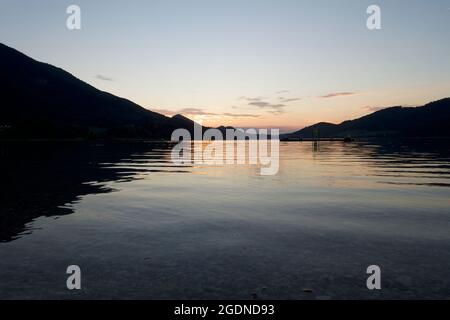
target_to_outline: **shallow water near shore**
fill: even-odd
[[[280,170],[275,176],[261,176],[258,165],[173,165],[170,155],[172,144],[164,142],[132,143],[1,143],[0,148],[2,187],[0,211],[0,298],[5,299],[242,299],[446,299],[450,298],[450,142],[423,140],[361,142],[280,142]],[[82,271],[82,290],[69,291],[66,287],[66,267],[78,264]],[[371,291],[366,288],[366,267],[377,264],[381,268],[382,290]]]

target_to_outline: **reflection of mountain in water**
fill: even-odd
[[[147,167],[133,166],[126,168],[110,165],[121,162],[133,162],[133,157],[137,157],[156,148],[167,149],[167,143],[151,144],[138,143],[99,145],[84,143],[2,143],[0,147],[0,158],[1,164],[0,171],[2,191],[0,195],[0,241],[4,242],[13,240],[31,228],[27,224],[37,217],[44,216],[59,216],[73,213],[72,209],[65,205],[76,202],[82,195],[110,192],[114,190],[106,187],[106,183],[111,181],[136,179],[139,173],[149,171]],[[160,153],[160,158],[165,155]]]

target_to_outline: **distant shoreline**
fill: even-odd
[[[47,142],[93,142],[97,143],[120,142],[140,143],[141,142],[170,142],[175,143],[177,142],[166,139],[131,138],[119,138],[101,139],[73,138],[72,139],[66,138],[38,138],[4,139],[0,139],[0,143],[23,142],[33,142],[31,143],[40,142],[44,143]],[[295,138],[285,139],[281,138],[279,142],[348,142],[369,141],[382,140],[387,141],[410,140],[431,140],[435,141],[444,140],[442,141],[450,140],[450,137],[397,137],[352,137],[350,141],[343,138],[320,138],[316,139],[312,138]]]
[[[122,139],[118,138],[106,139],[94,139],[80,138],[66,139],[48,138],[44,138],[40,139],[36,138],[24,138],[22,139],[0,139],[0,143],[5,142],[98,142],[153,142],[171,142],[170,140],[156,139]]]

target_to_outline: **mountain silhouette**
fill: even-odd
[[[180,123],[184,123],[186,125],[192,125],[197,124],[194,121],[180,114],[177,114],[173,116],[172,119],[179,122]]]
[[[78,79],[70,73],[51,65],[37,61],[12,48],[0,43],[0,87],[2,91],[0,111],[0,138],[6,139],[37,138],[63,139],[68,138],[134,138],[169,139],[173,131],[178,128],[185,128],[192,132],[195,122],[182,115],[176,115],[171,118],[144,108],[128,100],[100,90]],[[395,107],[387,108],[357,119],[336,124],[321,122],[290,134],[281,135],[281,138],[311,138],[318,133],[322,137],[344,137],[350,135],[356,137],[443,137],[450,137],[450,97],[419,107]],[[223,133],[227,127],[218,127]]]
[[[2,90],[0,114],[0,138],[64,138],[97,137],[144,138],[169,138],[174,129],[182,127],[190,129],[193,123],[177,118],[173,119],[146,109],[128,100],[102,91],[78,79],[70,73],[51,65],[37,61],[5,45],[0,44],[0,86]]]
[[[381,110],[354,120],[345,121],[340,124],[336,124],[321,122],[292,133],[281,136],[284,138],[312,138],[317,131],[322,138],[354,136],[355,137],[450,137],[450,97],[436,101],[432,102],[420,107],[392,107]]]

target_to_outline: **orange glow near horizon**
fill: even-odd
[[[249,128],[279,128],[283,132],[295,131],[319,122],[341,123],[342,121],[355,119],[387,107],[398,106],[410,107],[415,106],[421,106],[427,103],[447,97],[450,90],[450,84],[433,87],[394,88],[377,92],[367,92],[332,96],[326,98],[318,96],[310,98],[300,99],[291,104],[286,104],[280,113],[271,113],[262,108],[253,107],[246,105],[230,108],[189,108],[178,110],[172,110],[149,108],[154,111],[170,116],[179,113],[205,126],[211,127],[226,126]]]

